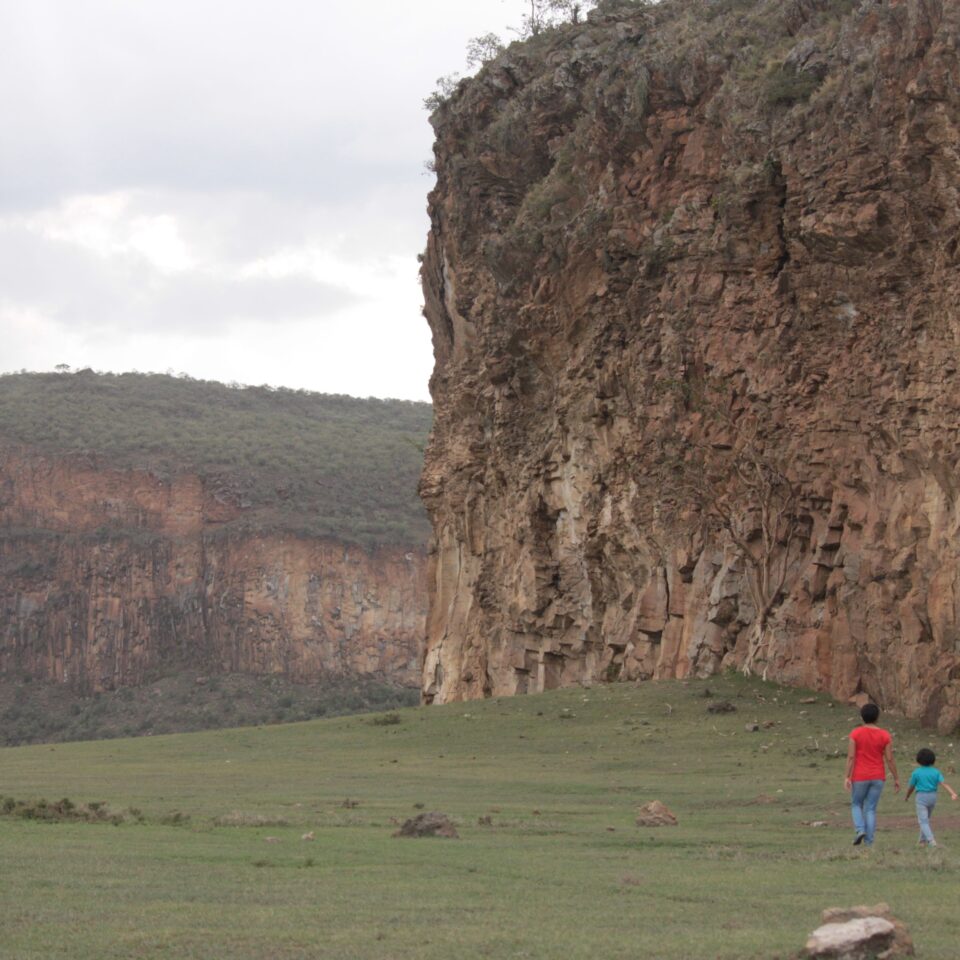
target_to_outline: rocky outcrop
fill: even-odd
[[[421,489],[435,532],[423,690],[427,701],[519,693],[589,681],[705,675],[737,665],[846,698],[863,691],[887,707],[951,730],[960,719],[960,393],[958,389],[960,177],[960,6],[944,0],[761,0],[739,3],[669,0],[651,7],[607,0],[583,23],[511,47],[435,112],[437,185],[429,200],[432,228],[423,267],[427,317],[433,333],[435,423]]]
[[[228,489],[189,472],[166,479],[149,472],[110,469],[89,458],[44,456],[9,450],[0,454],[0,673],[68,683],[85,692],[136,684],[176,666],[193,665],[208,670],[282,675],[298,683],[332,675],[365,675],[404,685],[417,685],[425,614],[425,551],[417,547],[366,548],[236,524],[244,508]]]

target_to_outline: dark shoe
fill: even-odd
[[[866,837],[865,833],[858,833],[853,841],[853,845],[858,845],[862,844]]]

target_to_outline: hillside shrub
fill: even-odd
[[[796,103],[806,101],[817,89],[820,83],[815,76],[783,67],[777,67],[769,72],[764,83],[762,93],[764,101],[771,106],[790,106]]]
[[[228,527],[276,530],[309,536],[324,536],[369,546],[381,544],[419,545],[426,541],[430,529],[417,493],[423,451],[433,419],[430,404],[395,400],[364,399],[269,387],[232,388],[222,384],[155,374],[98,374],[87,370],[74,373],[0,375],[0,447],[23,447],[46,455],[77,456],[97,469],[143,469],[165,483],[187,472],[202,475],[212,496],[233,507],[238,516]],[[149,531],[119,523],[101,525],[90,537],[103,543],[137,536],[146,550],[157,540]]]

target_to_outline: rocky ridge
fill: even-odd
[[[421,489],[435,532],[423,691],[427,701],[519,693],[600,680],[701,676],[744,665],[779,681],[813,687],[843,698],[864,692],[886,706],[951,731],[960,720],[960,554],[957,471],[960,453],[958,232],[960,228],[960,6],[949,0],[668,0],[655,6],[608,0],[577,24],[511,46],[435,112],[437,185],[430,198],[431,231],[423,265],[427,316],[434,338],[434,428]],[[776,484],[747,483],[745,466]]]

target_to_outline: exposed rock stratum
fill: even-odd
[[[0,674],[67,683],[86,693],[138,683],[183,663],[217,671],[281,675],[297,683],[324,677],[362,675],[409,686],[417,684],[426,604],[424,549],[414,546],[365,547],[329,539],[267,530],[235,529],[242,504],[213,480],[187,471],[165,478],[147,470],[115,469],[87,456],[51,456],[7,448],[0,455]]]
[[[423,689],[427,701],[522,693],[590,681],[698,676],[745,665],[774,679],[848,697],[863,691],[885,706],[951,730],[960,719],[960,541],[958,537],[960,224],[960,4],[951,0],[667,0],[659,5],[603,2],[588,20],[511,46],[435,111],[437,185],[429,201],[432,227],[423,265],[427,317],[433,333],[435,422],[421,489],[435,530]],[[740,474],[758,464],[796,492],[764,535],[766,503]],[[710,495],[736,514],[720,519]]]

